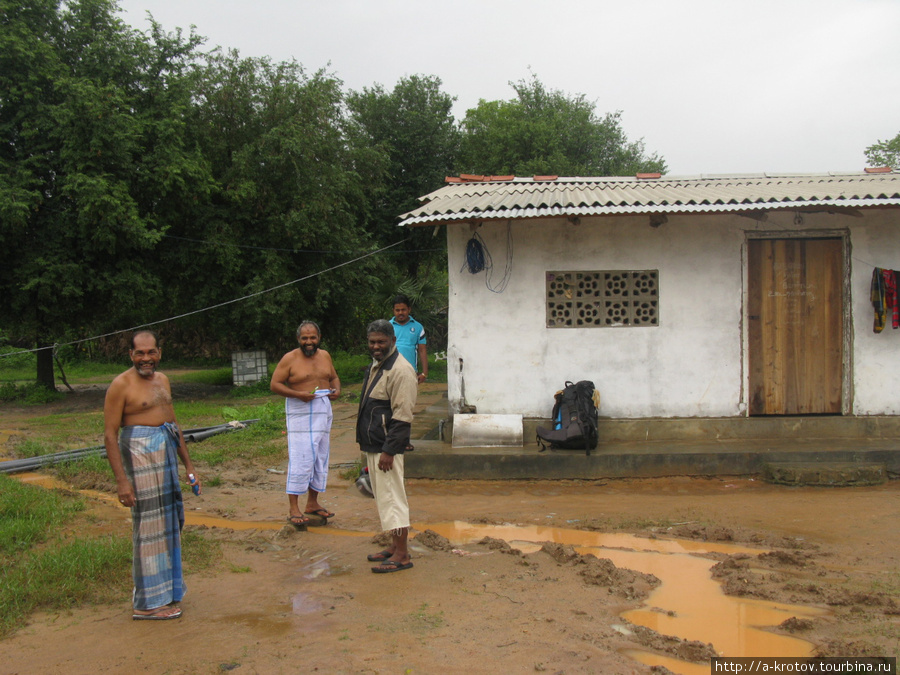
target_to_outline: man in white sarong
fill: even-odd
[[[341,386],[330,355],[320,348],[321,332],[316,322],[304,321],[297,329],[299,348],[285,354],[274,371],[270,386],[271,392],[285,397],[286,419],[289,457],[286,486],[289,502],[289,523],[301,528],[310,522],[309,513],[325,519],[335,516],[318,502],[319,494],[326,490],[327,484],[332,414],[331,402],[340,396]],[[307,495],[306,505],[302,512],[299,506],[299,497],[302,493]]]

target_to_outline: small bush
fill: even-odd
[[[0,388],[0,400],[7,402],[11,402],[18,401],[30,405],[37,405],[49,403],[63,398],[65,394],[36,383],[24,384],[18,386],[10,382],[5,382]]]
[[[196,383],[221,386],[228,386],[232,385],[233,372],[231,367],[216,368],[218,369],[200,370],[179,374],[177,378],[177,382]]]
[[[342,385],[361,383],[363,379],[365,369],[372,361],[371,356],[359,354],[349,354],[345,352],[334,352],[332,355],[334,366]]]
[[[246,398],[257,397],[265,395],[271,395],[270,384],[270,380],[266,378],[249,385],[234,386],[229,392],[229,396],[235,398]],[[228,384],[230,384],[231,375],[229,373],[229,380]]]

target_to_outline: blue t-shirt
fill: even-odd
[[[417,363],[417,345],[422,344],[427,344],[425,334],[424,327],[418,322],[410,316],[408,322],[402,325],[396,322],[395,318],[391,318],[390,322],[393,326],[397,341],[396,346],[401,355],[419,372],[421,371]]]

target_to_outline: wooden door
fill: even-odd
[[[750,415],[791,415],[840,414],[842,409],[842,243],[841,239],[778,239],[750,240],[748,255],[748,322]]]

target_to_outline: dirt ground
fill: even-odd
[[[132,622],[129,602],[35,615],[17,633],[0,643],[0,673],[85,673],[108,672],[185,673],[274,673],[304,671],[335,673],[537,672],[586,673],[709,672],[709,658],[723,651],[714,640],[674,636],[627,621],[621,614],[656,602],[656,591],[680,582],[690,594],[697,583],[695,607],[684,610],[651,609],[667,616],[708,611],[699,587],[714,577],[721,591],[764,604],[789,603],[816,611],[793,613],[763,634],[806,640],[811,654],[827,656],[897,656],[900,651],[900,526],[900,481],[866,488],[787,488],[747,478],[680,477],[648,480],[494,482],[408,481],[413,524],[413,569],[393,574],[373,575],[365,556],[379,550],[374,502],[363,497],[333,469],[323,502],[338,515],[326,525],[299,531],[285,525],[284,458],[280,464],[234,466],[221,473],[222,483],[198,497],[186,495],[189,525],[222,542],[222,559],[213,570],[188,574],[183,618],[165,622]],[[664,568],[678,556],[659,555],[660,573],[636,570],[575,550],[598,532],[637,535],[639,541],[667,545],[670,539],[692,541],[699,551],[679,557],[710,561],[703,581],[666,581]],[[91,508],[76,527],[130,533],[129,512],[105,497],[89,495]],[[355,456],[352,442],[353,404],[337,403],[331,461],[338,463]],[[0,429],[14,432],[5,442],[12,444],[34,410],[0,409]],[[55,406],[59,410],[94,410],[103,398],[86,391]],[[610,544],[609,555],[626,555],[643,543]],[[463,537],[468,523],[481,525],[474,537]],[[710,611],[709,635],[722,619]],[[501,534],[483,540],[481,532]]]

